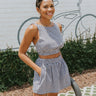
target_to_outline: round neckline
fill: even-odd
[[[36,23],[37,25],[42,26],[47,28],[51,28],[55,26],[55,23],[51,22],[54,24],[51,26],[46,26],[39,24]]]

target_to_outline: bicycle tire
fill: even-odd
[[[82,22],[82,18],[83,19],[88,16],[92,16],[92,17],[96,18],[96,16],[93,14],[86,14],[82,16],[78,21],[75,28],[75,34],[76,38],[80,37],[77,35],[77,29],[79,25],[80,22]],[[83,26],[85,25],[82,25],[85,30],[88,30]],[[91,39],[93,38],[88,38]],[[84,40],[86,40],[85,38]]]
[[[30,20],[35,19],[39,19],[39,17],[33,17],[29,18],[23,22],[20,26],[18,30],[17,37],[18,43],[20,46],[21,41],[20,43],[20,32],[22,28],[25,24],[26,23]]]
[[[71,81],[71,85],[74,91],[76,96],[82,96],[81,92],[79,87],[75,81],[76,80],[73,80],[70,76]]]

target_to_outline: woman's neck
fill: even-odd
[[[46,26],[50,26],[51,24],[51,23],[50,19],[48,19],[40,18],[39,22],[43,25]]]

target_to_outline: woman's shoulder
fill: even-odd
[[[61,33],[62,31],[62,25],[58,22],[56,23],[60,30]]]
[[[32,24],[28,26],[26,30],[26,34],[28,35],[28,34],[32,36],[36,36],[36,35],[38,31],[38,29],[36,25],[34,24]]]
[[[37,31],[38,29],[35,23],[34,23],[30,25],[29,25],[28,29],[32,31]]]

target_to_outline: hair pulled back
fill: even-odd
[[[43,0],[36,0],[36,7],[40,8],[40,6]],[[52,0],[52,1],[53,1],[54,0]]]

